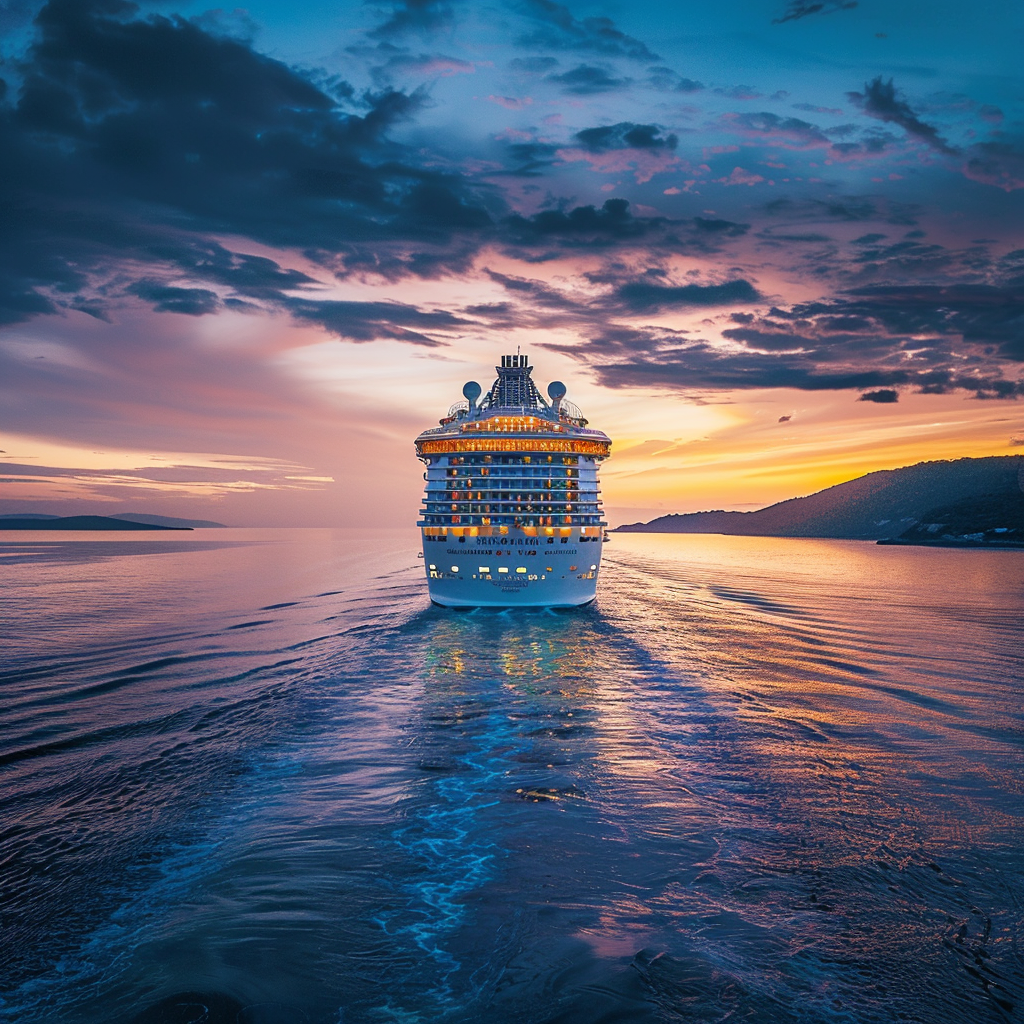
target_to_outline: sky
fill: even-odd
[[[489,386],[501,355],[522,347],[540,385],[559,378],[592,424],[614,439],[601,474],[611,523],[706,509],[753,509],[875,471],[931,460],[1024,452],[1024,6],[1008,0],[724,0],[720,3],[559,3],[554,0],[402,0],[378,3],[259,0],[242,9],[116,0],[6,0],[0,19],[0,513],[103,514],[142,512],[208,518],[239,526],[400,526],[414,523],[423,479],[411,442],[448,410],[470,378]]]

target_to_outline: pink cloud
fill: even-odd
[[[533,141],[535,137],[533,133],[509,127],[507,127],[501,132],[495,135],[495,139],[519,142]]]
[[[657,174],[686,167],[685,162],[670,152],[665,150],[620,149],[603,152],[594,152],[578,148],[559,149],[556,155],[564,162],[587,162],[596,173],[609,174],[633,173],[637,183],[643,184],[649,181]]]
[[[968,159],[963,168],[964,175],[971,180],[996,187],[1008,192],[1024,188],[1024,153],[1005,143],[988,142],[975,145],[968,152]]]
[[[763,182],[766,180],[763,176],[751,173],[738,166],[733,169],[729,176],[713,180],[724,185],[741,185],[752,186]]]
[[[419,62],[415,69],[425,75],[448,77],[458,74],[466,74],[475,73],[476,67],[471,63],[453,58],[437,57]]]
[[[798,118],[780,117],[766,112],[749,114],[731,113],[723,114],[719,120],[723,128],[742,137],[789,149],[829,148],[833,142],[815,126]]]
[[[532,97],[522,97],[522,98],[502,96],[492,94],[487,97],[489,101],[510,110],[519,110],[534,103]]]

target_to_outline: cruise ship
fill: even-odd
[[[471,381],[463,387],[464,400],[453,405],[438,427],[427,429],[416,438],[416,456],[426,465],[426,486],[420,523],[429,593],[432,602],[446,607],[569,607],[587,604],[595,598],[606,522],[602,518],[597,465],[610,454],[611,441],[606,434],[589,428],[580,411],[565,398],[566,386],[557,380],[548,385],[546,400],[535,385],[527,355],[503,355],[494,383],[485,395],[480,385]]]

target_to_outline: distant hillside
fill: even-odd
[[[181,518],[139,513],[119,513],[111,518],[133,522],[152,525],[195,529],[202,528],[227,528],[225,524],[209,520]]]
[[[920,521],[895,538],[879,540],[883,544],[940,545],[1024,547],[1024,492],[975,496],[944,507],[932,509],[925,513]]]
[[[875,472],[802,498],[791,499],[751,513],[716,511],[664,516],[650,522],[619,527],[616,532],[705,533],[791,537],[818,537],[879,540],[898,537],[922,522],[935,523],[934,513],[980,497],[1021,495],[1024,490],[1024,456],[997,456],[921,463],[896,470]],[[998,526],[1024,537],[1024,521],[1013,521],[1013,502],[1007,502],[1006,513],[1012,520]]]
[[[84,515],[86,516],[57,517],[41,516],[14,517],[6,516],[0,517],[0,530],[21,530],[54,531],[77,530],[100,531],[145,531],[190,530],[190,527],[173,527],[141,523],[101,516]]]
[[[32,529],[42,529],[47,528],[39,525],[38,521],[51,521],[87,518],[109,520],[176,529],[219,528],[226,528],[225,524],[213,521],[162,516],[150,514],[128,513],[118,514],[114,516],[66,517],[39,513],[17,513],[13,514],[0,515],[0,529],[25,528],[30,527],[10,527],[10,522],[14,520],[31,520],[37,523]],[[86,528],[84,527],[50,527],[53,528]],[[114,528],[112,527],[94,527],[98,528]]]

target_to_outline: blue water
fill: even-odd
[[[0,542],[3,667],[0,679],[0,1018],[21,1024],[264,1024],[447,1021],[540,1022],[1011,1022],[1024,1016],[1024,552],[879,547],[859,542],[617,534],[607,548],[597,604],[581,610],[452,613],[428,605],[415,532],[220,530],[143,536],[10,534]]]

